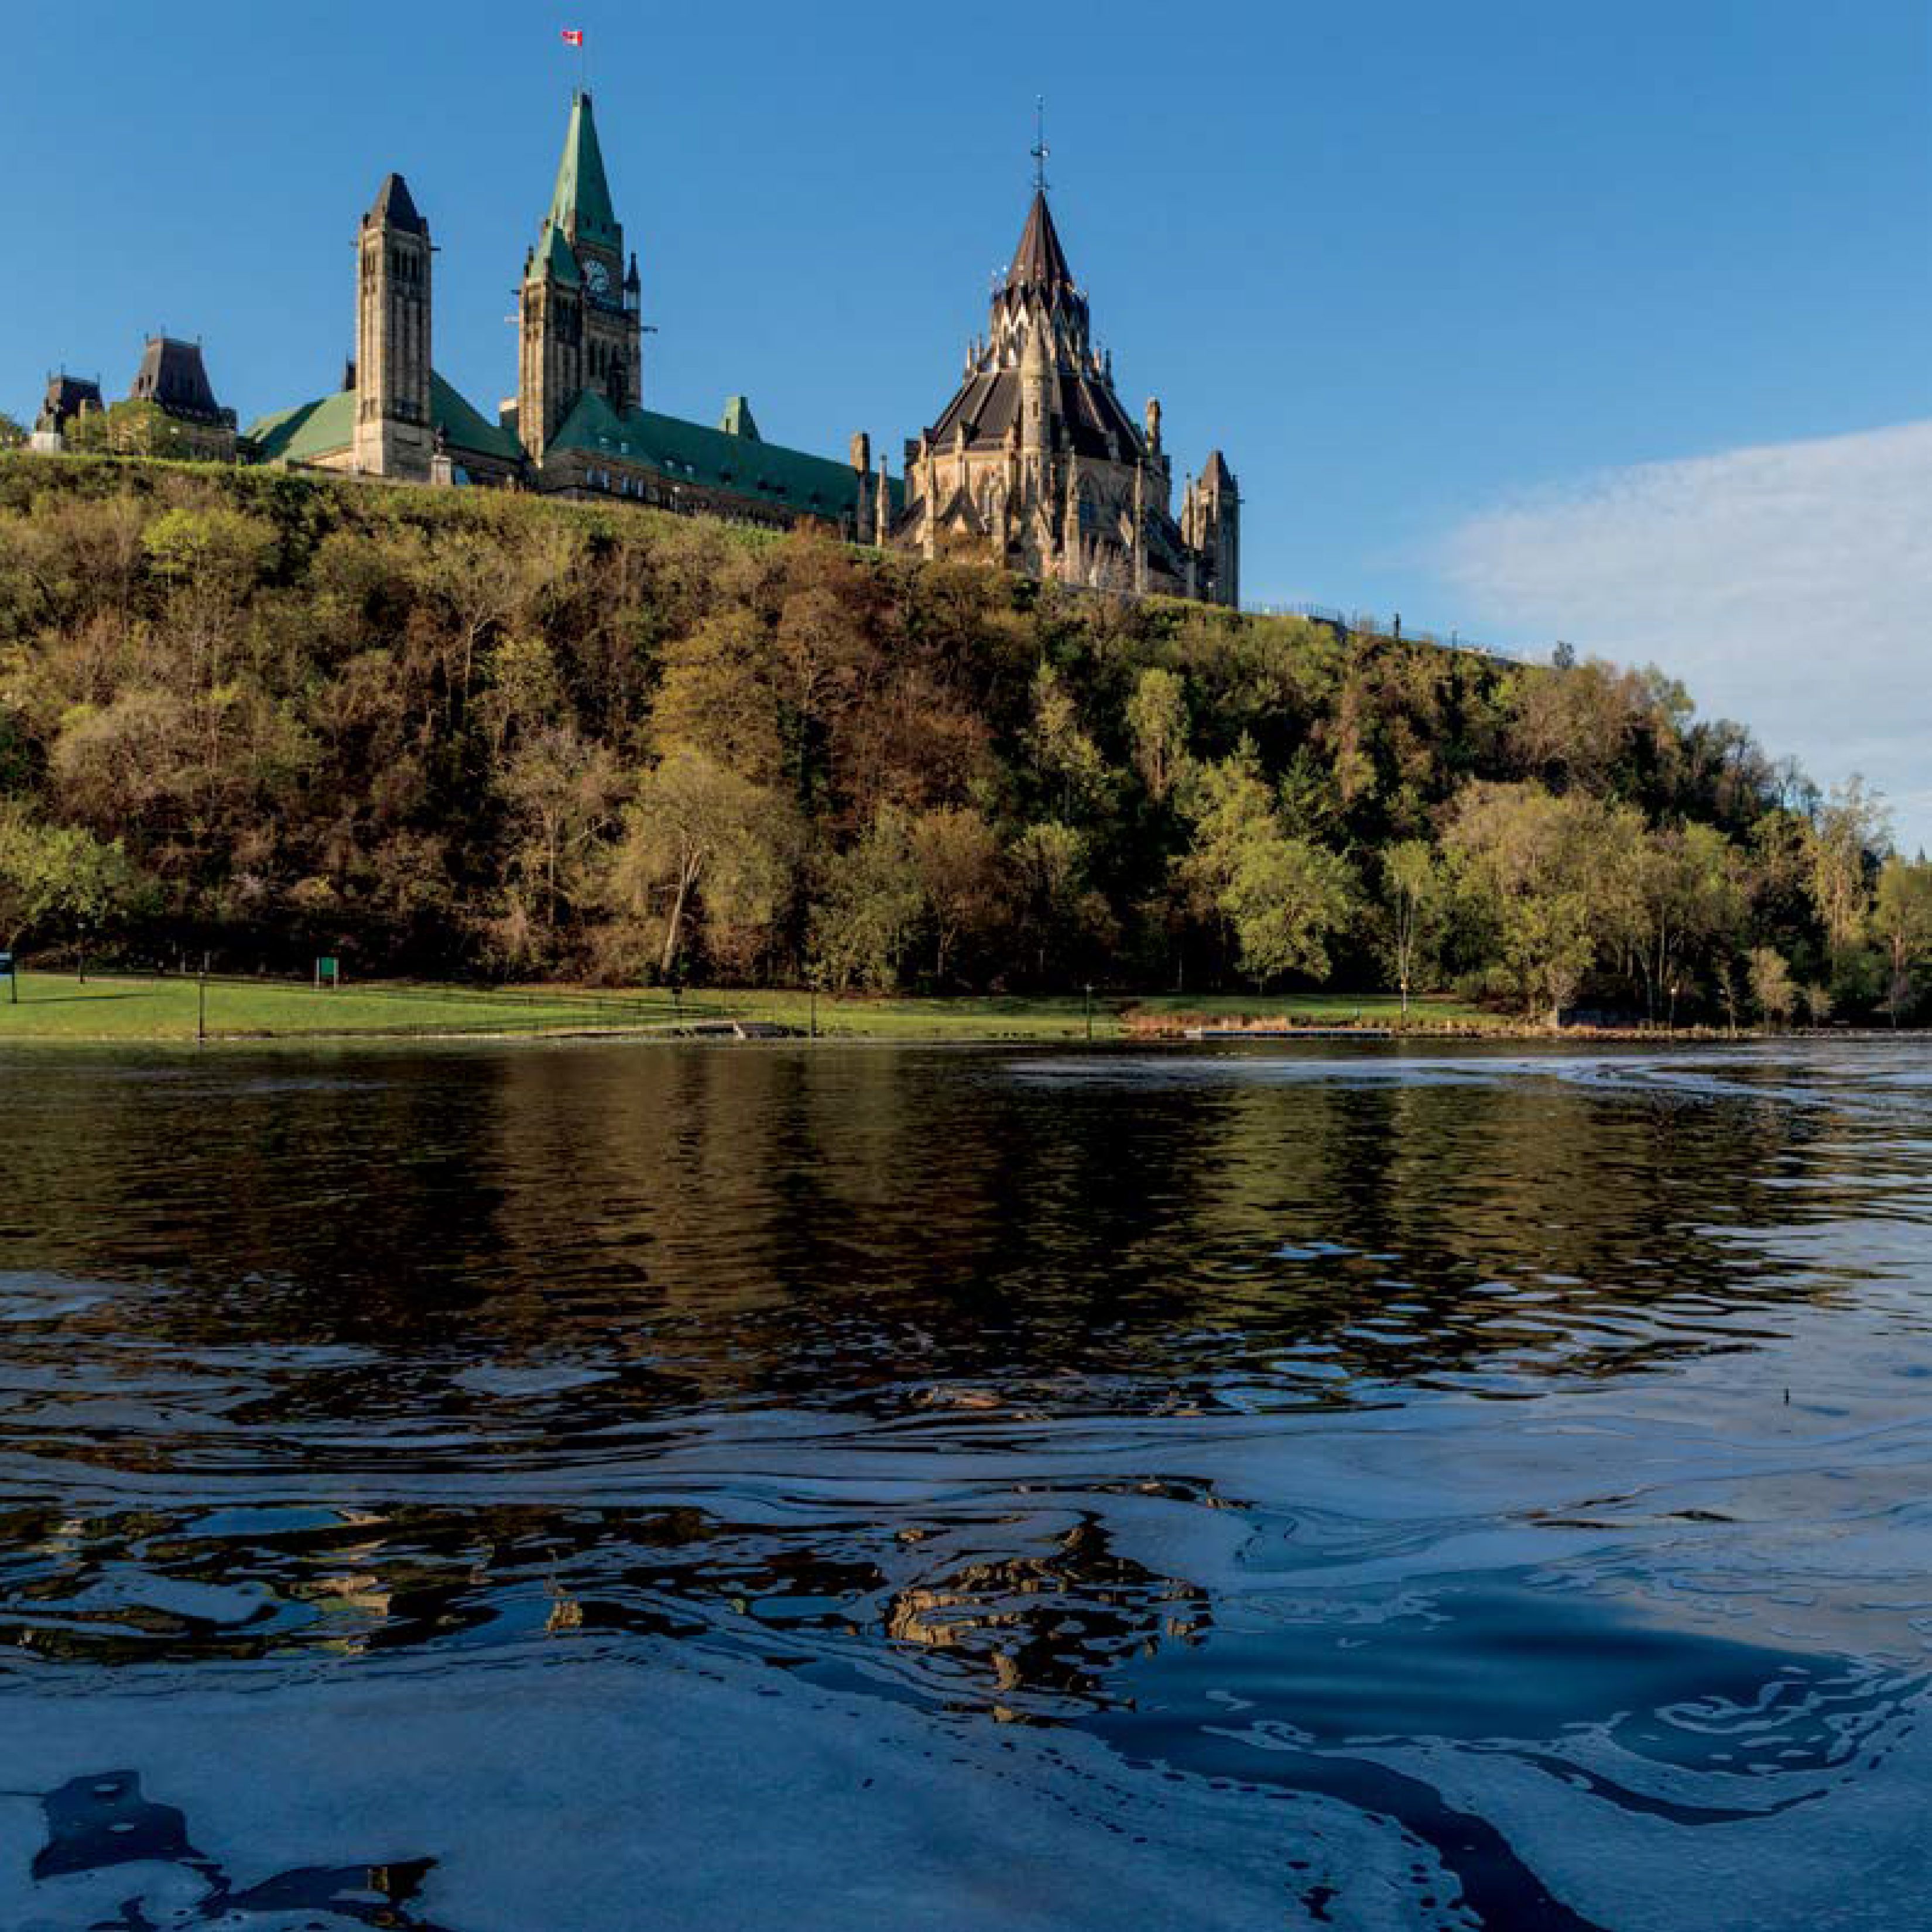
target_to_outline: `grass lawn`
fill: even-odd
[[[1088,1030],[1082,995],[927,998],[852,995],[839,998],[822,993],[815,1003],[817,1031],[822,1037],[977,1041],[1085,1039]],[[693,991],[689,998],[710,1009],[808,1031],[812,1024],[813,1002],[806,992],[706,988]],[[1093,1003],[1093,1033],[1096,1040],[1120,1036],[1114,1004],[1096,993]]]
[[[1403,1015],[1399,994],[1322,993],[1282,996],[1265,994],[1153,994],[1136,999],[1132,1004],[1144,1016],[1195,1016],[1213,1024],[1233,1024],[1244,1018],[1260,1020],[1283,1018],[1306,1023],[1387,1027],[1400,1025]],[[1508,1024],[1493,1013],[1445,994],[1413,997],[1409,1004],[1409,1022],[1423,1028],[1432,1024],[1496,1027]]]
[[[669,1022],[674,1014],[669,998],[629,1000],[576,992],[512,995],[454,988],[349,987],[330,992],[285,983],[213,980],[206,986],[206,1027],[210,1039],[447,1032],[515,1033]],[[194,1042],[197,1037],[198,987],[192,976],[142,980],[91,976],[84,985],[72,975],[27,973],[19,980],[17,1004],[10,1001],[0,980],[0,1045],[9,1040]]]
[[[508,990],[371,984],[326,992],[286,983],[212,979],[206,987],[206,1032],[210,1040],[446,1034],[498,1034],[674,1028],[681,1010],[661,990],[626,994],[554,987]],[[28,973],[20,976],[18,1004],[8,1002],[0,980],[0,1047],[8,1042],[194,1042],[197,1037],[197,984],[191,976],[140,979]],[[1076,995],[934,998],[820,995],[814,1004],[817,1032],[825,1038],[973,1042],[1077,1041],[1089,1036],[1085,1000]],[[1400,1018],[1400,1002],[1392,996],[1337,994],[1271,997],[1154,995],[1137,999],[1096,993],[1092,1004],[1092,1038],[1103,1041],[1128,1036],[1124,1010],[1232,1022],[1243,1016],[1386,1026]],[[813,1026],[814,1002],[805,992],[698,988],[685,998],[682,1018],[724,1016],[778,1024],[803,1034]],[[1482,1022],[1480,1011],[1445,999],[1414,1002],[1415,1022]]]

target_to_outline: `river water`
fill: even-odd
[[[1312,1048],[1165,1053],[599,1046],[8,1057],[0,1230],[0,1926],[490,1932],[1142,1928],[1898,1928],[1932,1924],[1928,1641],[1932,1641],[1932,1059],[1917,1045],[1843,1043],[1667,1052]]]

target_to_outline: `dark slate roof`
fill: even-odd
[[[574,246],[592,242],[616,250],[620,245],[620,236],[593,118],[590,94],[580,91],[574,94],[548,219],[567,235]]]
[[[758,502],[830,519],[855,511],[861,475],[847,464],[657,412],[634,409],[619,417],[600,393],[588,388],[580,394],[550,446],[553,451],[578,450]],[[902,486],[895,480],[890,490],[896,511],[902,502]]]
[[[50,377],[36,426],[44,430],[60,430],[68,422],[86,408],[100,409],[102,406],[101,392],[98,382],[62,373]]]
[[[416,206],[404,177],[393,171],[386,177],[369,214],[369,220],[376,225],[392,227],[416,235],[428,235],[428,225]]]
[[[1073,278],[1043,190],[1036,189],[1005,284],[1009,290],[1036,289],[1048,293],[1058,288],[1074,289]]]
[[[1202,481],[1212,488],[1225,494],[1232,494],[1235,488],[1234,478],[1228,467],[1220,450],[1216,448],[1210,452],[1203,468]]]
[[[224,420],[223,412],[214,395],[199,344],[164,337],[149,338],[129,395],[134,399],[153,401],[167,413],[184,419],[218,423]]]
[[[1108,434],[1114,440],[1114,460],[1131,464],[1145,453],[1143,437],[1112,388],[1098,378],[1061,366],[1052,371],[1049,406],[1066,440],[1078,454],[1107,459]],[[935,448],[950,447],[960,424],[966,426],[968,447],[992,447],[1003,442],[1010,426],[1021,419],[1021,378],[1017,366],[979,372],[969,377],[928,434]]]

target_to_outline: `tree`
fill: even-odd
[[[1880,875],[1872,922],[1886,950],[1890,970],[1886,1004],[1892,1024],[1896,1028],[1902,1010],[1912,1003],[1913,971],[1932,952],[1932,866],[1922,855],[1915,861],[1906,861],[1895,854],[1888,860]]]
[[[616,762],[607,748],[586,740],[568,722],[557,722],[527,732],[499,770],[498,782],[520,838],[508,858],[511,887],[520,912],[548,934],[554,934],[562,912],[591,896],[591,857],[611,824],[622,790]]]
[[[1629,816],[1580,791],[1556,796],[1538,785],[1478,782],[1463,791],[1446,841],[1467,888],[1489,912],[1503,958],[1532,1012],[1540,1005],[1556,1027],[1603,946],[1628,925],[1628,908],[1618,887],[1619,862],[1630,848]]]
[[[98,933],[121,914],[134,896],[137,878],[119,839],[106,843],[76,828],[42,824],[31,816],[22,801],[0,803],[0,940],[11,952],[27,937],[46,938],[62,932],[80,935]]]
[[[1382,854],[1381,863],[1386,916],[1385,950],[1400,992],[1403,1020],[1408,1016],[1411,992],[1439,912],[1442,882],[1432,848],[1424,840],[1410,840],[1394,845]]]
[[[1134,765],[1150,798],[1157,804],[1166,802],[1184,767],[1187,757],[1189,724],[1184,680],[1174,671],[1156,664],[1142,670],[1127,704],[1126,720],[1132,742]]]
[[[897,984],[900,968],[926,908],[920,872],[910,829],[902,812],[886,806],[854,848],[827,860],[812,920],[814,963],[835,987],[842,991],[855,982],[878,990],[888,990]]]
[[[1044,980],[1052,954],[1090,927],[1094,911],[1086,880],[1088,842],[1079,830],[1059,820],[1042,820],[1024,826],[1011,848],[1018,907],[1024,930],[1030,939],[1036,975]]]
[[[1052,801],[1059,818],[1064,821],[1098,804],[1105,795],[1108,772],[1102,753],[1082,722],[1078,704],[1064,678],[1052,664],[1042,660],[1036,672],[1032,689],[1032,718],[1026,742],[1035,765],[1052,790]]]
[[[1887,818],[1882,800],[1855,773],[1844,786],[1835,788],[1816,818],[1809,839],[1810,890],[1823,927],[1835,962],[1860,938],[1870,901],[1869,872],[1875,852],[1882,848],[1888,841]]]
[[[28,431],[20,422],[4,412],[0,412],[0,450],[22,447],[28,440]]]
[[[1748,970],[1752,996],[1763,1018],[1775,1028],[1787,1024],[1798,996],[1786,962],[1774,948],[1762,946],[1753,950],[1749,956]]]
[[[1321,981],[1330,973],[1329,940],[1348,922],[1353,910],[1352,874],[1340,856],[1307,841],[1286,836],[1271,828],[1256,830],[1238,850],[1221,898],[1238,940],[1240,968],[1262,986],[1284,972],[1297,971]]]
[[[742,915],[772,910],[788,823],[773,795],[731,772],[694,747],[676,746],[644,775],[626,818],[626,832],[614,860],[613,884],[619,902],[640,912],[668,898],[658,968],[662,978],[670,979],[683,944],[686,922],[701,892],[713,911],[730,906]]]
[[[947,807],[922,814],[910,826],[912,856],[934,938],[934,979],[943,984],[962,941],[990,934],[1003,915],[1006,896],[998,834],[983,814],[974,808]]]
[[[1629,849],[1631,932],[1640,974],[1644,982],[1647,1018],[1654,1023],[1662,996],[1670,1023],[1674,1026],[1678,997],[1691,959],[1709,947],[1728,938],[1742,922],[1744,910],[1736,854],[1725,836],[1712,826],[1692,823],[1669,827],[1643,836]]]
[[[1345,861],[1325,847],[1290,832],[1281,805],[1261,776],[1258,757],[1251,741],[1244,740],[1232,757],[1198,770],[1184,808],[1193,827],[1192,847],[1181,866],[1198,900],[1224,921],[1235,941],[1240,969],[1262,983],[1288,970],[1324,977],[1330,967],[1328,943],[1352,916],[1352,878]]]

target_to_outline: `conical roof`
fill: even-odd
[[[549,215],[550,221],[564,232],[574,245],[592,242],[616,250],[620,246],[620,238],[588,92],[575,92]]]
[[[1072,288],[1074,281],[1042,188],[1036,190],[1020,240],[1009,271],[1006,286],[1009,290],[1035,289],[1049,292],[1058,287]]]
[[[368,216],[374,224],[420,235],[427,233],[427,224],[417,208],[404,177],[393,171],[385,178]]]

